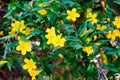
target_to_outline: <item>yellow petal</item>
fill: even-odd
[[[74,8],[73,7],[72,12],[76,12],[76,8]]]
[[[80,17],[80,14],[76,13],[76,17]]]
[[[76,18],[72,18],[73,21],[76,21]]]
[[[17,50],[19,51],[20,50],[20,46],[17,46],[16,49]]]
[[[26,53],[26,51],[24,50],[20,51],[23,53],[20,54],[25,55]]]
[[[24,60],[25,63],[28,63],[29,61],[26,57]]]
[[[23,67],[24,70],[28,69],[28,67],[29,66],[25,65]]]
[[[67,14],[70,14],[72,12],[69,10],[67,10]]]
[[[69,16],[67,16],[66,19],[68,19],[68,20],[72,18]]]

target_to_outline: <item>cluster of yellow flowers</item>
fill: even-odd
[[[120,38],[120,30],[119,32],[120,24],[120,17],[115,17],[115,21],[114,19],[113,23],[116,27],[117,28],[119,29],[115,29],[112,31],[108,31],[106,35],[107,37],[108,38],[112,40],[115,40],[117,36],[118,37]]]
[[[16,22],[11,24],[12,28],[12,29],[9,33],[9,34],[14,35],[15,35],[15,33],[19,31],[20,32],[22,32],[25,27],[24,23],[23,19],[22,21],[14,21]]]
[[[35,76],[36,76],[43,70],[37,70],[36,71],[37,67],[35,64],[37,63],[32,61],[34,60],[30,59],[30,60],[26,58],[24,60],[25,64],[26,63],[23,67],[24,70],[28,70],[29,75],[32,77],[32,80],[36,80]],[[30,42],[26,42],[21,40],[19,36],[18,38],[19,44],[16,48],[17,51],[21,51],[22,56],[23,55],[26,55],[27,50],[29,52],[31,52],[31,46]]]
[[[48,39],[47,44],[50,45],[48,44],[53,44],[55,48],[57,46],[63,47],[66,40],[64,40],[66,39],[61,37],[62,35],[63,34],[56,35],[55,30],[55,28],[53,26],[50,30],[48,27],[46,31],[48,34],[44,36]]]
[[[119,37],[120,39],[120,31],[118,29],[114,29],[114,31],[108,31],[106,37],[107,35],[107,38],[114,40],[117,38],[115,37]]]
[[[21,21],[15,21],[15,23],[11,23],[11,26],[12,26],[12,30],[9,32],[9,34],[14,35],[16,34],[16,31],[18,33],[21,32],[22,34],[28,35],[32,30],[34,30],[34,28],[29,28],[28,26],[27,28],[25,27],[24,20]],[[25,29],[26,28],[26,29]]]
[[[23,65],[23,69],[26,70],[28,70],[29,75],[32,77],[32,80],[36,80],[36,76],[43,70],[36,70],[37,66],[36,67],[36,62],[35,62],[31,59],[29,59],[25,58],[24,61],[26,64]]]

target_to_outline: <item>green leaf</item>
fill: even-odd
[[[14,35],[6,35],[8,36],[4,36],[0,38],[0,40],[6,39],[5,40],[15,37]]]
[[[59,64],[59,68],[62,68],[68,65],[69,64],[67,64],[63,62]]]
[[[9,59],[8,64],[7,62],[7,66],[9,70],[10,72],[13,64],[13,63],[12,59]]]
[[[79,41],[79,40],[77,37],[73,36],[69,36],[68,35],[67,40],[74,41]]]
[[[108,42],[110,40],[102,38],[101,39],[97,39],[97,42],[102,42],[100,43],[104,42]]]
[[[77,42],[70,42],[69,45],[70,46],[74,47],[77,51],[79,49],[83,47]]]
[[[28,42],[28,41],[25,36],[20,36],[20,39],[23,41]]]
[[[17,7],[12,7],[12,9],[5,14],[4,18],[9,16],[16,8]]]
[[[88,68],[87,69],[87,74],[90,75],[91,75],[92,72],[94,72],[93,64],[89,64]]]
[[[85,21],[82,28],[81,24],[79,30],[78,28],[79,35],[83,35],[82,34],[87,27],[88,23],[89,22]]]
[[[47,64],[48,68],[55,68],[55,65],[53,64],[48,64],[48,66]]]
[[[118,54],[120,57],[120,48],[118,48]]]
[[[34,29],[31,33],[32,35],[36,35],[41,33],[41,31],[37,29]]]
[[[16,40],[15,42],[9,43],[8,43],[5,45],[9,48],[14,47],[18,45],[18,42]]]

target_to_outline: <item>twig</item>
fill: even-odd
[[[103,69],[101,68],[99,60],[101,56],[99,53],[98,56],[97,54],[93,60],[90,61],[94,63],[95,63],[96,66],[98,71],[98,80],[108,80],[107,76],[105,74]]]
[[[0,12],[6,12],[8,11],[4,9],[0,9]]]

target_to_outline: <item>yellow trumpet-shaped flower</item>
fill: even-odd
[[[47,44],[50,45],[48,44],[53,44],[55,46],[53,47],[60,46],[58,47],[63,47],[66,40],[64,40],[66,39],[61,37],[62,35],[63,34],[57,35],[56,36],[55,29],[53,26],[50,30],[49,27],[46,31],[48,34],[44,36],[48,39]]]
[[[105,1],[101,1],[101,4],[103,8],[104,10],[106,6]]]
[[[92,24],[92,25],[98,22],[97,17],[97,13],[93,13],[92,14],[91,9],[87,9],[86,18],[88,18],[88,22],[89,20]]]
[[[25,27],[24,22],[24,20],[21,21],[16,21],[15,23],[11,23],[12,29],[9,33],[9,34],[14,35],[15,35],[15,34],[18,30],[18,28],[21,33]]]
[[[0,31],[0,36],[3,36],[4,34],[4,32],[2,31]]]
[[[66,38],[61,38],[61,35],[63,34],[61,34],[55,37],[55,42],[54,40],[53,44],[55,47],[58,46],[63,47],[66,40],[64,39]]]
[[[108,31],[107,35],[106,35],[108,39],[116,40],[115,39],[117,38],[115,37],[120,37],[120,31],[116,29],[112,32],[113,31]]]
[[[93,38],[95,41],[97,39],[97,35],[94,35]]]
[[[59,58],[63,58],[65,57],[61,54],[58,54]]]
[[[116,17],[115,20],[114,22],[113,20],[113,24],[118,28],[120,28],[120,17]]]
[[[26,29],[21,32],[26,35],[31,34],[29,33],[35,29],[33,28],[31,28],[27,27]]]
[[[30,71],[37,68],[37,66],[35,64],[37,63],[32,61],[34,60],[30,59],[30,60],[26,58],[25,57],[24,62],[27,63],[23,65],[23,69],[26,70]]]
[[[92,46],[87,46],[89,47],[85,47],[84,46],[83,51],[87,53],[87,55],[88,57],[91,53],[92,55],[93,50]]]
[[[0,65],[7,63],[9,61],[0,61]]]
[[[91,14],[88,20],[89,21],[91,21],[92,25],[98,22],[97,18],[96,20],[97,14],[95,13],[93,14]]]
[[[30,53],[31,49],[31,45],[30,42],[25,42],[21,40],[19,40],[19,46],[16,47],[16,50],[23,52],[20,54],[25,55],[28,50]]]
[[[46,31],[48,34],[44,36],[48,39],[47,43],[48,45],[54,42],[56,37],[55,30],[55,28],[53,26],[50,30],[48,27]]]
[[[47,13],[47,11],[43,9],[42,9],[37,12],[42,15],[48,14]]]
[[[30,70],[28,71],[30,75],[32,78],[32,80],[36,80],[36,76],[43,70]]]
[[[99,23],[96,28],[98,30],[105,30],[106,28],[107,27],[103,25],[102,27]]]
[[[80,14],[78,13],[76,13],[76,8],[74,8],[70,11],[71,10],[67,10],[68,17],[67,15],[66,19],[70,20],[75,21],[77,20],[75,19],[80,17]]]

